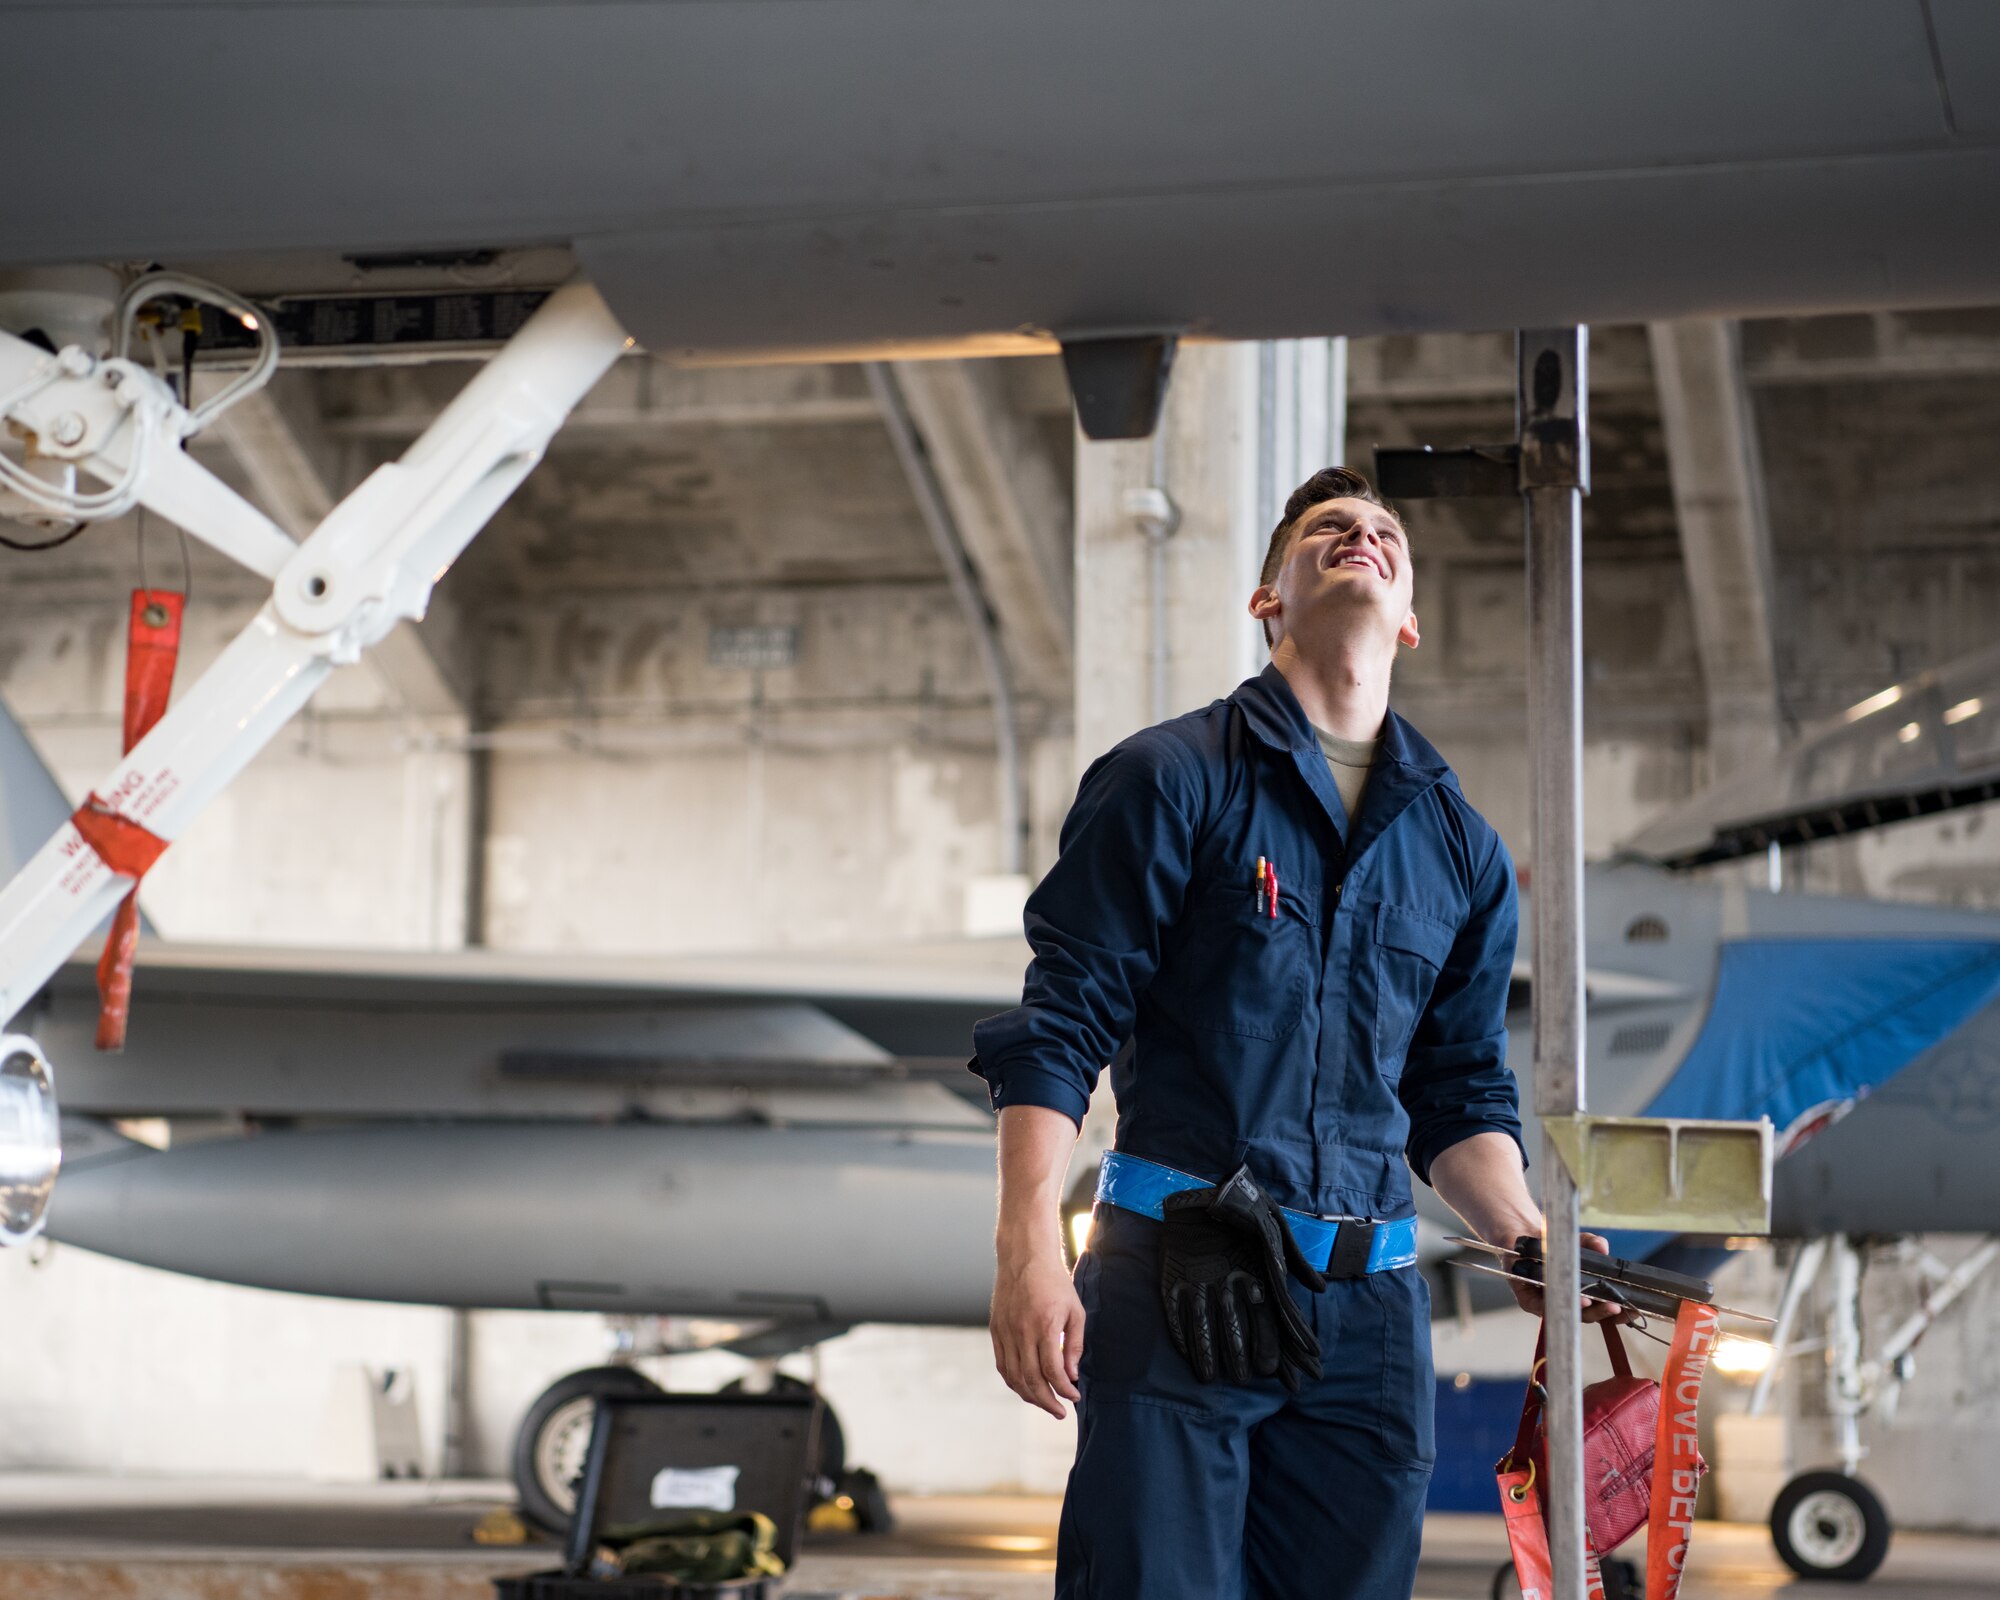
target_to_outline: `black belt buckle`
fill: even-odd
[[[1334,1242],[1324,1276],[1330,1279],[1349,1279],[1366,1275],[1373,1247],[1377,1223],[1370,1221],[1351,1220],[1340,1222],[1337,1226]]]

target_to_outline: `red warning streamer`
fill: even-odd
[[[1648,1600],[1676,1600],[1683,1574],[1695,1508],[1695,1498],[1703,1467],[1697,1444],[1697,1406],[1704,1377],[1716,1345],[1719,1316],[1714,1306],[1683,1302],[1662,1379],[1661,1405],[1658,1415],[1648,1534]]]
[[[184,597],[178,593],[137,589],[131,596],[122,747],[129,753],[167,710],[180,644]],[[137,884],[117,908],[97,969],[100,1009],[95,1045],[105,1051],[122,1051],[126,1035],[138,930]],[[91,848],[117,873],[139,879],[156,861],[167,845],[140,825],[115,813],[94,793],[71,819]]]

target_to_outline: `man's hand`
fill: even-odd
[[[1084,1312],[1064,1264],[1060,1212],[1061,1185],[1076,1139],[1078,1128],[1065,1114],[1045,1107],[1028,1105],[1004,1107],[999,1116],[999,1218],[996,1236],[996,1276],[989,1321],[997,1368],[1010,1390],[1059,1419],[1068,1415],[1062,1401],[1079,1401],[1078,1379],[1084,1334]]]
[[[1522,1235],[1542,1236],[1545,1221],[1527,1186],[1519,1149],[1507,1134],[1484,1131],[1447,1148],[1433,1159],[1430,1178],[1439,1195],[1464,1219],[1473,1234],[1491,1244],[1510,1250]],[[1609,1302],[1584,1297],[1581,1303],[1584,1322],[1633,1321],[1638,1314]],[[1510,1287],[1521,1308],[1538,1317],[1545,1315],[1544,1292],[1539,1286],[1510,1281]],[[1580,1234],[1583,1246],[1608,1254],[1608,1241],[1595,1233]]]
[[[1020,1253],[1013,1261],[1003,1254],[996,1277],[989,1323],[997,1369],[1010,1390],[1059,1419],[1068,1415],[1062,1401],[1079,1401],[1078,1369],[1083,1347],[1084,1311],[1059,1254],[1037,1251]]]
[[[1624,1322],[1634,1321],[1638,1313],[1609,1301],[1595,1299],[1587,1296],[1582,1299],[1582,1320],[1587,1323],[1596,1323],[1614,1319]],[[1525,1311],[1539,1318],[1545,1314],[1544,1290],[1537,1286],[1513,1280],[1509,1285],[1518,1303]],[[1609,1254],[1609,1242],[1603,1236],[1583,1231],[1579,1236],[1582,1247],[1602,1253]],[[1515,1237],[1523,1233],[1541,1234],[1540,1224],[1533,1228],[1522,1229]],[[1511,1249],[1514,1239],[1488,1241]]]

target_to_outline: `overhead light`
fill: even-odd
[[[1771,1367],[1775,1355],[1775,1349],[1770,1343],[1735,1335],[1724,1335],[1717,1344],[1712,1362],[1716,1370],[1731,1376],[1759,1376]]]
[[[1906,744],[1914,742],[1921,734],[1921,725],[1916,722],[1911,722],[1898,729],[1897,736],[1899,742]]]
[[[245,329],[253,333],[259,331],[260,323],[256,316],[246,313],[241,313],[238,318]]]
[[[1942,721],[1948,725],[1955,725],[1980,714],[1983,709],[1983,703],[1980,698],[1974,697],[1960,702],[1946,709],[1942,714]]]
[[[1844,720],[1851,723],[1897,703],[1902,698],[1903,690],[1900,686],[1892,686],[1853,705],[1844,714]]]
[[[1080,1259],[1087,1250],[1092,1226],[1093,1212],[1087,1209],[1073,1213],[1069,1220],[1071,1240],[1074,1256]]]

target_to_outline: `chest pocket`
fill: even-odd
[[[1376,937],[1376,1043],[1378,1063],[1385,1077],[1399,1079],[1408,1045],[1456,938],[1456,930],[1447,923],[1415,911],[1385,903],[1378,907]]]
[[[1186,929],[1177,960],[1162,970],[1150,993],[1161,1009],[1190,1029],[1271,1040],[1288,1036],[1299,1024],[1311,979],[1317,967],[1316,920],[1296,898],[1281,896],[1278,916],[1273,919],[1251,886],[1214,886],[1195,895],[1186,914]]]

